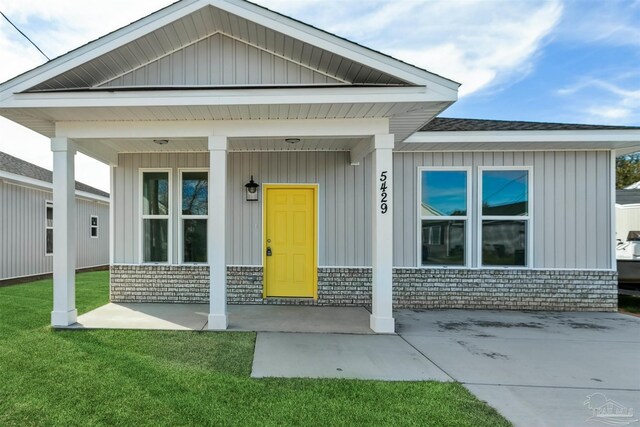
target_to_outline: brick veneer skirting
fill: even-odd
[[[588,270],[582,271],[558,270],[510,270],[428,269],[394,268],[394,308],[446,308],[587,311],[615,311],[617,307],[617,272]],[[318,268],[318,300],[277,298],[262,299],[262,284],[263,276],[261,267],[228,267],[227,299],[229,304],[278,304],[356,306],[371,307],[371,268]],[[112,265],[111,270],[111,302],[157,302],[206,303],[209,299],[208,266]]]

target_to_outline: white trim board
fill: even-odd
[[[640,129],[636,129],[621,130],[555,130],[533,131],[417,131],[403,142],[407,144],[420,143],[501,143],[526,142],[610,142],[636,142],[640,148]]]

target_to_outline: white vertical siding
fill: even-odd
[[[310,84],[341,83],[338,80],[296,63],[221,34],[215,34],[194,44],[181,49],[112,80],[102,85],[107,87],[128,86],[201,86],[240,85]]]
[[[45,202],[52,199],[52,192],[0,181],[0,280],[4,279],[48,273],[52,273],[53,257],[45,255],[45,225],[46,221]],[[109,209],[108,204],[77,198],[77,268],[105,265],[109,263]],[[90,215],[97,215],[99,219],[99,239],[91,239],[89,225]]]
[[[371,170],[370,159],[365,160],[359,167],[350,166],[348,152],[255,152],[251,153],[230,153],[228,158],[227,227],[227,256],[229,265],[262,265],[262,193],[258,203],[245,201],[245,186],[252,174],[257,183],[319,183],[319,262],[321,266],[345,265],[362,266],[371,264],[370,232],[371,226],[369,183]],[[208,159],[205,153],[168,153],[164,154],[122,154],[115,175],[114,199],[115,255],[114,263],[139,263],[139,214],[138,193],[140,168],[173,168],[173,197],[172,215],[173,248],[170,262],[177,263],[179,259],[178,228],[179,184],[179,168],[208,167]]]
[[[395,183],[394,266],[417,266],[418,234],[415,230],[417,222],[417,167],[422,166],[473,166],[473,178],[472,199],[477,200],[478,193],[477,180],[477,166],[533,166],[533,172],[533,237],[533,268],[610,268],[610,202],[609,153],[602,151],[558,152],[482,152],[460,153],[396,153],[394,160]],[[473,266],[477,266],[477,237],[478,218],[474,201],[469,226],[473,239],[470,251]]]
[[[472,200],[478,200],[477,173],[479,166],[533,166],[532,198],[533,244],[533,268],[610,268],[609,153],[592,151],[568,152],[455,152],[394,153],[394,242],[394,266],[417,266],[417,169],[421,166],[471,166],[473,175]],[[348,152],[253,152],[229,154],[227,204],[228,208],[227,241],[228,263],[234,265],[262,265],[262,193],[259,203],[245,201],[244,185],[253,174],[257,183],[319,183],[319,266],[368,266],[371,262],[371,181],[370,155],[360,166],[350,166]],[[139,225],[138,212],[139,168],[173,168],[173,240],[172,263],[178,262],[178,168],[209,167],[206,153],[167,153],[163,154],[128,154],[120,156],[120,166],[115,169],[115,263],[138,263]],[[474,267],[478,256],[476,239],[478,218],[475,201],[472,205],[468,228],[474,237],[469,252]]]

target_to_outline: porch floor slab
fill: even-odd
[[[105,305],[79,316],[76,324],[69,326],[75,329],[133,329],[156,330],[202,330],[206,324],[209,311],[209,304],[168,304],[146,303],[109,303]]]
[[[330,333],[353,334],[374,334],[369,326],[370,318],[370,312],[362,307],[321,307],[273,305],[269,306],[247,305],[228,306],[229,318],[229,330],[244,331],[273,332]]]
[[[398,335],[362,335],[291,333],[259,333],[257,337],[252,372],[251,376],[256,378],[269,377],[340,378],[397,381],[422,381],[426,380],[451,381],[450,377],[411,346]]]
[[[374,334],[369,327],[369,311],[361,307],[324,307],[241,305],[229,305],[228,310],[229,331],[336,333],[349,334]],[[80,316],[77,323],[69,327],[75,329],[137,329],[160,330],[207,330],[208,304],[121,303],[109,303]]]

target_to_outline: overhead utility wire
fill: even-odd
[[[33,41],[15,25],[4,13],[0,11],[0,13],[6,20],[8,22],[24,37],[48,60],[50,60],[50,59]]]

